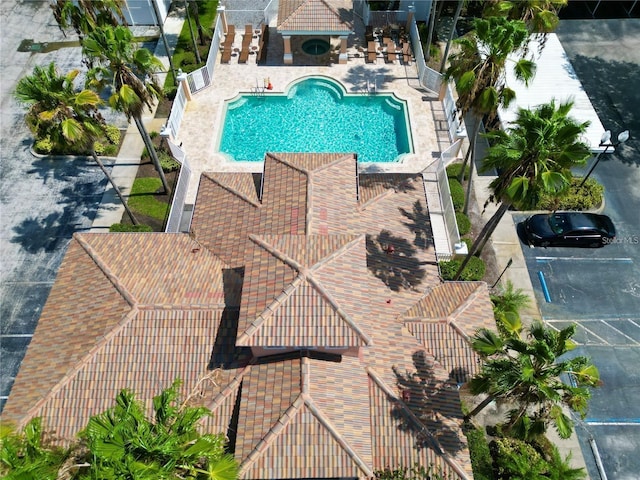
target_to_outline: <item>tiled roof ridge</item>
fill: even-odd
[[[247,203],[257,208],[261,208],[261,203],[250,198],[243,193],[224,183],[213,177],[209,173],[205,172],[202,175],[223,189]]]
[[[237,337],[236,344],[238,346],[246,345],[247,341],[255,334],[272,315],[274,311],[288,299],[301,283],[305,281],[305,278],[303,274],[298,274],[285,288],[281,293],[272,300],[249,326],[242,334]]]
[[[449,288],[455,284],[467,286],[475,284],[475,288],[467,295],[460,299],[459,303],[451,310],[444,315],[438,316],[430,316],[429,319],[435,321],[442,320],[450,322],[452,318],[456,318],[466,310],[480,294],[480,288],[484,282],[478,282],[460,281],[458,282],[451,282],[441,283],[426,290],[420,298],[402,313],[397,316],[400,320],[405,322],[414,320],[421,321],[424,317],[417,315],[410,316],[406,314],[413,309],[432,294],[435,294],[437,290]]]
[[[228,384],[221,390],[216,395],[209,404],[209,410],[213,412],[223,403],[228,396],[238,389],[245,375],[249,372],[251,368],[251,363],[240,370]]]
[[[276,297],[272,303],[265,308],[270,314],[288,298],[295,290],[301,282],[306,280],[336,312],[342,319],[361,339],[365,345],[373,345],[373,340],[364,332],[360,328],[324,287],[312,274],[313,270],[316,270],[327,261],[332,260],[341,255],[359,243],[365,235],[360,235],[336,250],[325,258],[319,263],[308,269],[286,254],[266,242],[256,235],[250,234],[249,237],[252,241],[280,260],[287,264],[299,272],[299,275]],[[241,345],[245,338],[252,336],[268,317],[262,313],[252,324],[237,340],[236,345]]]
[[[296,16],[299,11],[304,7],[308,0],[300,0],[300,1],[299,5],[295,8],[287,18],[279,22],[281,26],[282,25],[287,22],[291,19]]]
[[[357,465],[360,469],[366,474],[367,478],[374,478],[375,476],[374,472],[366,462],[360,457],[356,451],[338,431],[337,429],[315,404],[311,396],[305,392],[300,395],[304,399],[304,403],[314,417],[318,420],[345,452]]]
[[[84,250],[112,284],[114,287],[127,303],[132,307],[138,303],[138,301],[111,270],[89,243],[81,234],[76,233],[72,236]]]
[[[363,211],[385,198],[395,193],[393,188],[388,188],[385,192],[370,199],[365,202],[359,202],[358,207],[360,211]]]
[[[138,308],[135,305],[112,329],[105,333],[101,339],[79,360],[65,373],[61,380],[56,383],[48,392],[27,411],[20,423],[26,423],[49,399],[67,385],[73,379],[80,369],[84,367],[89,360],[95,356],[97,352],[101,349],[118,333],[133,319],[138,315]],[[25,425],[18,425],[19,429]]]
[[[423,433],[431,440],[435,452],[442,457],[444,461],[451,466],[462,479],[467,480],[471,480],[461,466],[443,449],[438,441],[422,422],[418,419],[408,406],[394,393],[378,375],[372,367],[366,367],[367,373],[377,386],[383,390],[388,397],[393,398],[400,406],[401,404],[403,410],[415,424],[421,428]]]
[[[283,414],[278,419],[278,420],[269,430],[242,462],[240,466],[240,478],[250,468],[278,437],[282,431],[304,404],[304,400],[301,393]]]
[[[364,332],[343,308],[338,305],[330,294],[321,283],[316,280],[313,275],[309,275],[307,279],[323,298],[334,308],[336,312],[359,337],[363,341],[365,345],[370,346],[374,344],[373,339]]]
[[[303,174],[308,177],[310,177],[310,172],[306,169],[286,159],[281,157],[274,153],[267,152],[266,156],[275,162],[283,164],[290,168],[299,172]]]
[[[349,250],[358,245],[358,243],[362,241],[362,239],[366,238],[365,234],[355,234],[355,237],[325,257],[319,262],[309,268],[311,272],[317,271],[327,264],[335,260],[349,251]],[[341,236],[353,236],[354,234],[341,234]]]
[[[475,289],[456,307],[453,311],[449,313],[449,317],[453,323],[467,308],[469,308],[479,295],[483,282],[464,282],[467,284],[475,283]]]

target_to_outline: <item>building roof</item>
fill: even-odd
[[[303,34],[307,33],[326,34],[350,34],[353,29],[353,13],[352,2],[348,0],[280,0],[278,6],[278,23],[277,30],[284,34]]]
[[[462,418],[457,386],[477,363],[465,340],[477,327],[489,325],[493,315],[485,283],[442,283],[438,277],[422,178],[420,174],[358,175],[356,156],[336,154],[269,154],[261,178],[241,173],[209,173],[202,176],[190,234],[75,234],[3,413],[3,419],[23,425],[33,416],[43,416],[45,427],[70,440],[92,416],[108,408],[121,388],[130,388],[149,406],[152,397],[181,377],[184,393],[198,390],[200,401],[215,413],[202,424],[206,431],[226,433],[245,479],[368,477],[385,468],[435,465],[452,478],[471,478],[471,467],[466,441],[460,429]]]
[[[498,110],[499,118],[506,129],[516,120],[518,109],[530,109],[549,102],[555,98],[556,104],[566,102],[570,100],[575,102],[570,114],[578,123],[589,122],[584,139],[594,152],[602,152],[605,148],[598,145],[605,130],[565,51],[556,34],[551,33],[546,35],[542,51],[540,41],[535,39],[530,41],[528,47],[529,55],[533,57],[537,67],[535,77],[526,85],[516,79],[512,68],[507,68],[505,72],[508,86],[516,92],[516,96],[507,109],[502,108]]]

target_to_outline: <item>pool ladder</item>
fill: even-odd
[[[367,79],[366,89],[366,93],[370,95],[373,94],[377,93],[376,82],[370,83],[369,79]]]
[[[260,97],[264,96],[266,88],[264,87],[254,86],[256,87],[252,87],[251,91],[254,96],[260,96]]]

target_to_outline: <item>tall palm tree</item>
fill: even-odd
[[[503,0],[488,0],[483,11],[483,16],[503,16],[512,19],[524,20],[531,34],[544,34],[553,32],[557,27],[559,23],[558,12],[568,4],[568,0],[521,0],[517,1]]]
[[[510,56],[522,50],[526,44],[528,37],[528,31],[524,22],[517,20],[508,20],[502,17],[490,17],[486,19],[475,19],[474,30],[454,41],[459,47],[459,51],[451,56],[450,65],[445,73],[445,79],[454,79],[458,96],[457,104],[461,117],[471,111],[475,122],[471,143],[471,166],[464,209],[465,214],[468,210],[471,183],[476,153],[476,140],[480,129],[482,118],[486,115],[492,118],[500,106],[507,107],[515,97],[515,92],[506,85],[505,71]],[[535,63],[524,58],[513,61],[515,77],[526,84],[535,75]],[[466,171],[466,158],[462,170]]]
[[[153,399],[153,417],[149,418],[145,412],[145,406],[137,400],[132,392],[124,390],[117,396],[115,406],[102,413],[91,418],[87,426],[80,435],[85,441],[90,453],[90,478],[148,479],[165,478],[188,478],[214,480],[237,479],[238,466],[233,457],[225,453],[225,439],[223,435],[200,434],[197,429],[199,421],[210,413],[205,407],[194,407],[179,403],[177,391],[179,383],[175,383]]]
[[[99,1],[91,0],[56,0],[50,4],[59,27],[63,33],[70,28],[74,30],[82,42],[84,36],[97,27],[108,25],[127,25],[123,12],[125,5],[125,0],[103,0]]]
[[[162,89],[153,75],[164,67],[159,59],[146,49],[137,46],[129,29],[122,26],[104,26],[93,30],[83,42],[82,51],[87,58],[90,68],[87,77],[89,85],[100,90],[110,89],[109,105],[116,110],[125,113],[128,119],[134,120],[156,169],[163,185],[164,193],[169,194],[170,190],[151,139],[142,121],[142,114],[146,108],[152,108],[156,99],[161,97]]]
[[[485,225],[475,240],[454,278],[458,279],[472,255],[479,253],[508,209],[513,206],[521,210],[529,210],[536,206],[543,193],[551,193],[558,197],[568,190],[572,177],[571,168],[585,163],[591,154],[589,146],[580,140],[590,122],[578,123],[569,116],[573,103],[567,102],[556,106],[555,100],[531,110],[520,109],[513,125],[507,131],[499,130],[485,135],[493,146],[489,150],[482,164],[482,170],[499,170],[501,174],[489,185],[492,192],[490,200],[499,204],[498,210]]]
[[[481,371],[468,383],[472,394],[487,394],[487,396],[467,417],[473,417],[494,400],[514,404],[507,425],[507,430],[521,426],[524,419],[535,424],[535,429],[540,433],[545,430],[548,423],[552,422],[561,438],[568,438],[572,432],[572,420],[561,411],[563,405],[584,417],[587,411],[590,388],[599,385],[599,372],[587,357],[560,358],[576,346],[571,339],[576,331],[575,323],[559,331],[545,326],[540,322],[534,322],[525,336],[520,328],[511,333],[499,333],[486,329],[480,329],[472,339],[472,348],[484,361]],[[560,378],[569,374],[574,384],[566,384]]]
[[[102,103],[96,92],[89,90],[76,91],[73,83],[79,72],[75,70],[63,75],[59,74],[53,62],[47,67],[35,67],[32,75],[22,78],[17,84],[15,93],[18,100],[29,106],[25,119],[27,124],[37,139],[49,137],[55,145],[79,145],[84,151],[88,152],[104,174],[119,198],[133,224],[139,223],[129,207],[119,188],[101,160],[97,155],[94,147],[95,141],[105,132],[106,124],[96,108]]]

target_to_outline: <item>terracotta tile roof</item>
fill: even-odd
[[[332,282],[326,283],[319,281],[316,274],[332,263],[338,262],[345,276],[358,276],[348,269],[352,264],[343,260],[349,257],[348,249],[363,248],[363,237],[329,235],[325,236],[291,236],[285,241],[278,242],[280,237],[263,238],[255,236],[250,237],[259,251],[247,261],[245,294],[241,312],[238,345],[351,347],[370,344],[370,339],[351,315],[359,310],[344,309],[331,295]],[[281,251],[269,244],[269,240],[274,240],[288,250]],[[355,266],[356,270],[366,274],[366,266],[364,262]],[[285,275],[273,274],[280,269]],[[280,279],[282,283],[277,284],[273,281]]]
[[[353,31],[353,10],[351,1],[335,0],[280,0],[278,11],[278,31],[303,32],[322,32],[347,33]]]
[[[238,305],[242,278],[185,234],[128,234],[76,234],[64,259],[4,412],[2,417],[21,422],[34,415],[41,415],[57,427],[58,435],[67,439],[86,424],[87,416],[105,409],[121,388],[130,387],[147,399],[178,377],[182,378],[188,390],[195,380],[192,376],[204,373],[211,354],[211,341],[223,319],[223,310]],[[183,361],[175,363],[175,354],[184,354]]]
[[[108,408],[119,389],[129,387],[147,402],[177,376],[185,380],[184,390],[200,392],[192,399],[210,407],[215,414],[202,422],[205,431],[226,432],[245,478],[369,478],[379,468],[434,464],[454,478],[471,478],[470,456],[460,429],[461,415],[455,369],[474,367],[463,337],[493,319],[486,284],[440,284],[421,175],[356,175],[357,161],[351,154],[269,154],[261,178],[250,174],[203,174],[190,234],[83,234],[74,236],[3,414],[3,420],[26,421],[32,415],[44,415],[46,427],[68,438],[85,425],[90,415]],[[271,347],[288,347],[292,351],[260,357]]]
[[[206,173],[201,176],[198,193],[198,199],[194,207],[191,229],[197,240],[204,246],[232,267],[240,267],[244,265],[244,256],[247,249],[248,234],[255,231],[259,221],[261,207],[256,196],[250,196],[246,194],[246,186],[253,182],[253,175],[249,173],[238,173],[234,176]],[[231,187],[227,183],[230,179],[234,179]]]
[[[444,368],[448,371],[451,379],[458,383],[464,383],[479,370],[480,360],[470,347],[468,340],[480,328],[495,329],[495,322],[486,284],[482,282],[447,282],[429,291],[418,303],[401,316],[406,326]]]

